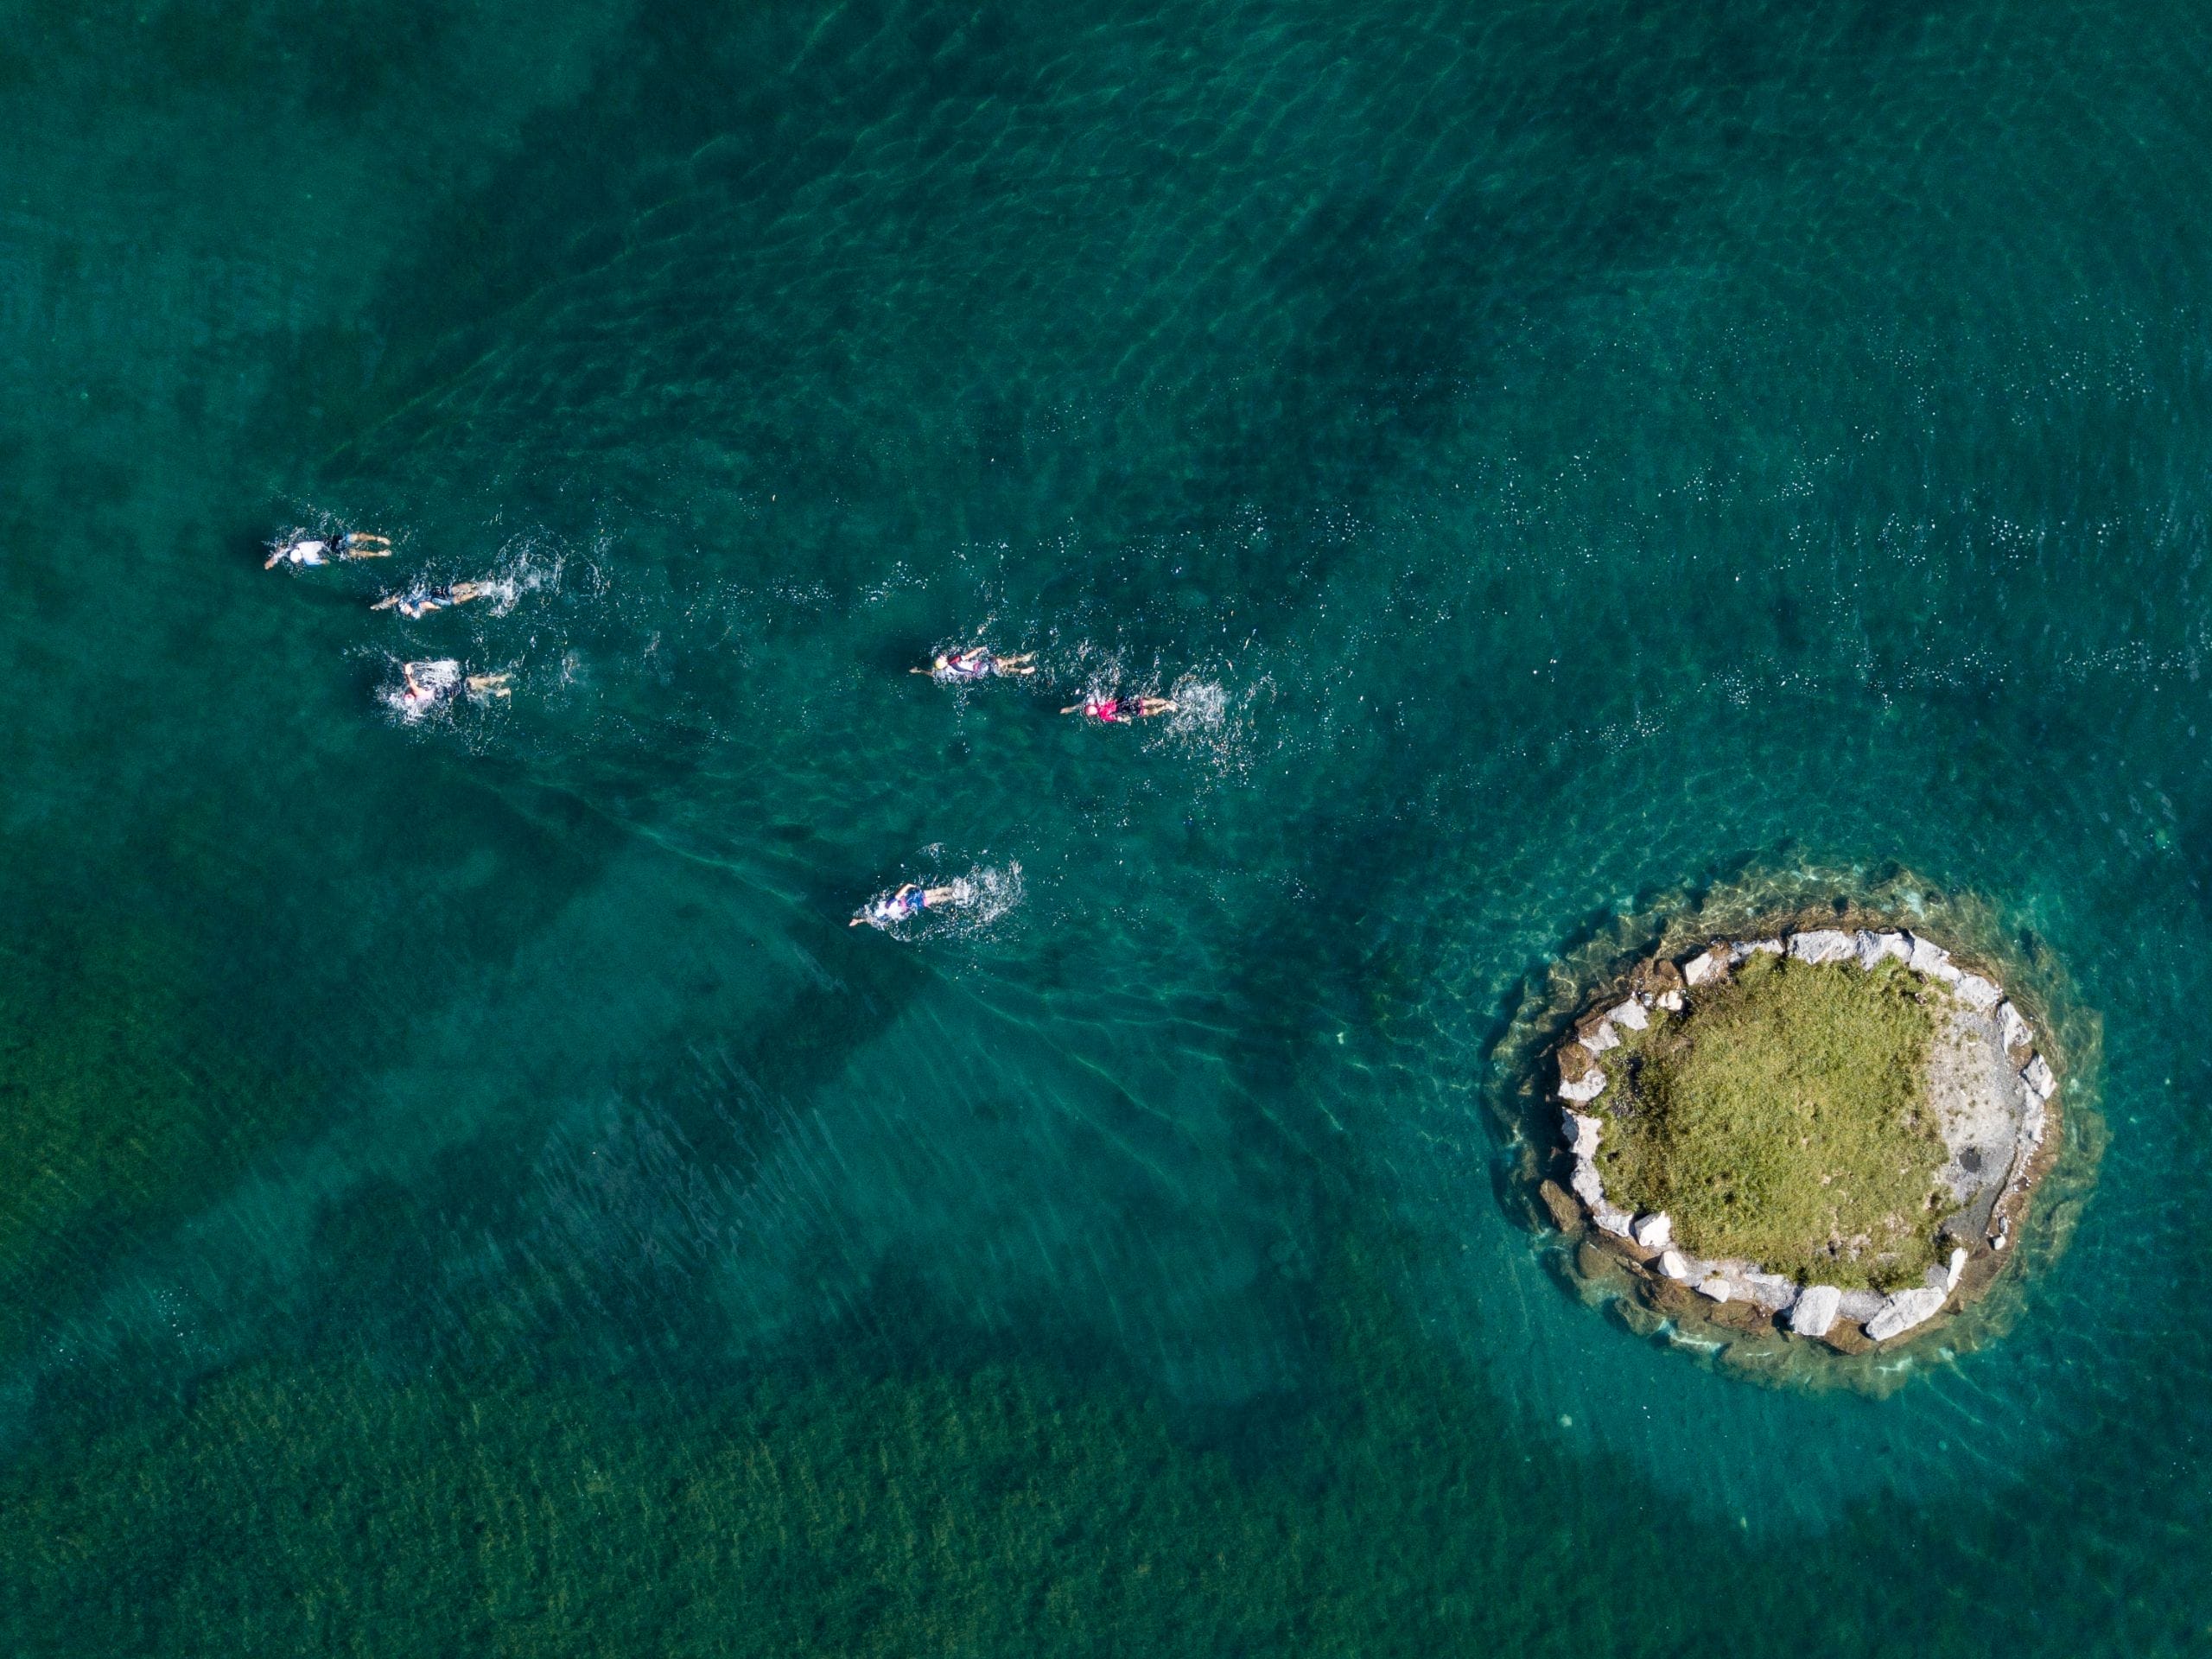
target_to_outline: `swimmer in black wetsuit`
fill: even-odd
[[[431,613],[499,593],[501,585],[490,581],[461,582],[441,588],[416,587],[402,594],[386,594],[369,607],[373,612],[396,608],[404,616],[415,620]]]
[[[927,675],[941,683],[963,683],[998,677],[1026,676],[1035,672],[1033,653],[1001,657],[980,645],[955,652],[937,653],[929,667],[912,669],[909,672]]]

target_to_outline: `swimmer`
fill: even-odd
[[[1083,702],[1059,710],[1062,715],[1077,714],[1106,723],[1130,723],[1138,719],[1154,717],[1175,711],[1178,706],[1173,700],[1149,696],[1105,697],[1088,695]]]
[[[401,685],[384,691],[384,699],[402,718],[410,721],[421,719],[446,702],[460,689],[464,680],[460,663],[454,659],[428,659],[404,663],[401,666]]]
[[[854,914],[848,926],[868,925],[881,928],[903,921],[930,909],[948,908],[962,898],[957,887],[925,887],[912,882],[904,884],[890,894],[877,897]]]
[[[281,563],[312,567],[327,563],[332,553],[332,543],[327,538],[315,537],[304,530],[294,530],[270,544],[269,555],[264,563],[264,569],[272,568]]]
[[[383,536],[346,531],[334,536],[318,536],[302,529],[295,529],[270,545],[264,569],[283,563],[302,567],[319,567],[333,559],[354,560],[391,556],[390,540]]]
[[[427,659],[404,663],[401,666],[401,683],[381,693],[385,702],[404,718],[410,721],[422,719],[459,694],[478,701],[512,698],[512,672],[466,675],[456,659]]]
[[[461,604],[499,592],[499,585],[491,581],[461,582],[438,588],[418,586],[402,594],[386,594],[369,607],[373,612],[396,608],[404,616],[414,620],[438,610]]]
[[[929,667],[910,669],[910,673],[926,674],[940,683],[969,683],[995,677],[1014,677],[1034,674],[1033,652],[1001,657],[980,645],[956,652],[937,653]]]

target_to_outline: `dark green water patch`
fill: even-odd
[[[186,939],[158,925],[109,913],[0,939],[0,1349],[11,1350],[95,1286],[105,1269],[234,1179],[254,1155],[296,1123],[311,1095],[301,1079],[275,1071],[213,1018],[200,999],[207,977]]]

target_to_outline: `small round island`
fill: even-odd
[[[1980,1293],[2002,1268],[2035,1185],[2053,1161],[2058,1076],[2031,1025],[1996,979],[1922,934],[1879,926],[1785,931],[1716,940],[1697,952],[1643,960],[1585,1012],[1556,1050],[1565,1181],[1542,1184],[1548,1205],[1645,1282],[1645,1301],[1679,1319],[1777,1332],[1852,1354],[1916,1333]]]

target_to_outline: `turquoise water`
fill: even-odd
[[[15,690],[0,739],[0,1630],[22,1653],[2190,1652],[2212,1648],[2205,1299],[2169,1269],[2198,1237],[2212,1084],[2190,1014],[2211,991],[2209,531],[2212,29],[2181,4],[1276,6],[450,8],[156,2],[10,11],[0,175],[0,652]],[[1978,905],[2070,987],[2107,1145],[2000,1337],[1965,1352],[1924,1344],[1890,1397],[1754,1387],[1581,1306],[1521,1216],[1491,1061],[1535,975],[1662,895],[1797,865],[1910,872]],[[373,697],[403,655],[513,671],[512,703],[402,727]],[[978,872],[993,913],[898,938],[844,925],[853,905],[900,880]],[[285,524],[345,520],[395,537],[391,566],[264,574],[259,544]],[[904,670],[975,633],[1039,654],[1044,683],[950,692]],[[385,581],[501,572],[518,600],[406,622],[365,607]],[[1108,732],[1053,714],[1099,683],[1173,690],[1176,718]]]

